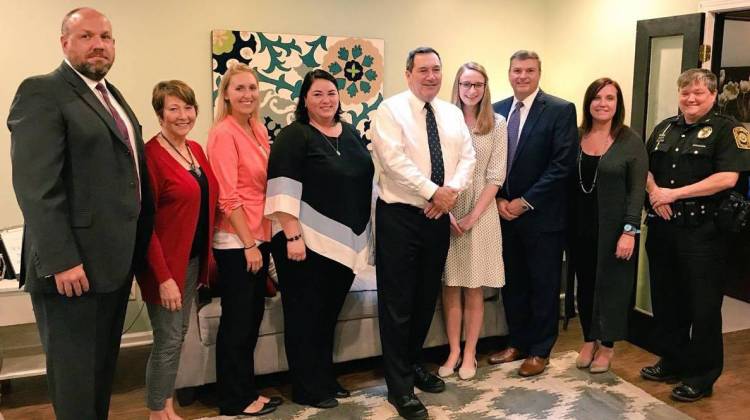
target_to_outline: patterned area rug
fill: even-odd
[[[611,373],[592,375],[575,367],[576,352],[568,352],[552,358],[545,374],[530,378],[521,378],[516,372],[521,362],[480,368],[472,381],[463,381],[454,376],[446,380],[447,390],[440,394],[418,393],[420,400],[427,406],[431,419],[472,420],[495,419],[660,419],[669,420],[691,418]],[[361,419],[399,419],[395,409],[387,402],[385,385],[354,392],[351,398],[341,400],[338,408],[322,410],[286,402],[274,412],[263,418],[298,420]],[[231,417],[212,417],[203,420],[229,419]]]

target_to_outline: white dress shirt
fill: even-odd
[[[431,164],[427,134],[425,102],[417,98],[411,91],[407,90],[384,100],[378,108],[373,119],[372,129],[373,135],[373,157],[376,167],[381,171],[378,178],[379,196],[384,202],[410,204],[421,208],[425,207],[438,188],[430,179],[431,173]],[[471,183],[475,164],[475,155],[469,130],[464,121],[462,113],[455,105],[436,98],[431,103],[435,115],[443,158],[445,174],[444,185],[461,191]]]
[[[140,172],[139,163],[137,157],[137,152],[134,128],[126,112],[109,90],[107,86],[106,78],[99,81],[95,81],[83,75],[74,68],[66,58],[65,60],[66,64],[72,68],[76,73],[85,83],[90,88],[94,95],[102,104],[105,110],[109,113],[109,108],[106,103],[103,96],[96,88],[97,84],[101,82],[104,86],[108,94],[113,107],[118,113],[125,124],[128,132],[129,141],[133,152],[133,159],[135,164],[137,175],[140,179]]]
[[[535,99],[539,92],[539,87],[531,94],[522,101],[519,101],[514,95],[509,114],[506,119],[509,119],[518,102],[523,102],[524,105],[521,109],[518,134],[519,134],[519,139],[522,132],[523,128],[531,107]]]

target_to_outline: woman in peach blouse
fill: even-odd
[[[224,415],[250,415],[257,416],[273,412],[282,401],[279,397],[268,398],[259,394],[254,383],[254,351],[264,311],[264,293],[269,259],[270,221],[263,216],[266,188],[268,158],[270,151],[267,131],[258,118],[259,99],[258,80],[251,68],[242,63],[229,68],[221,80],[216,107],[216,119],[208,140],[208,157],[219,184],[219,210],[217,228],[213,238],[213,247],[219,273],[218,287],[222,309],[216,347],[216,371],[220,413]]]

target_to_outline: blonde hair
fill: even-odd
[[[258,84],[258,78],[255,70],[250,67],[246,64],[241,63],[237,63],[230,66],[224,74],[219,85],[217,98],[216,100],[214,124],[218,123],[232,113],[231,105],[226,96],[226,92],[233,76],[240,73],[251,73]],[[259,120],[259,109],[256,109],[254,115],[251,115],[251,119]]]
[[[472,131],[476,134],[487,134],[493,129],[495,121],[495,117],[491,101],[489,85],[489,80],[485,68],[481,65],[475,62],[467,62],[458,69],[453,85],[451,102],[463,111],[464,104],[459,95],[459,84],[461,75],[468,70],[473,70],[478,72],[483,76],[485,83],[482,100],[481,99],[476,116],[476,125]]]

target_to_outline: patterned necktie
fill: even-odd
[[[97,83],[96,88],[101,94],[107,106],[110,113],[114,119],[116,125],[122,136],[129,148],[131,148],[129,138],[127,127],[125,123],[122,119],[118,112],[116,111],[111,102],[107,91],[102,83]]]
[[[507,170],[506,175],[509,173],[515,156],[519,140],[519,134],[521,107],[522,109],[525,103],[518,101],[509,118],[507,126],[508,143],[507,164]]]
[[[129,138],[127,127],[120,115],[113,106],[111,102],[107,91],[102,83],[98,83],[95,88],[100,92],[107,106],[108,110],[112,116],[118,129],[121,134],[133,160],[132,161],[137,174],[138,173],[135,161],[136,157]],[[136,185],[138,194],[140,200],[140,179],[136,178]]]
[[[430,104],[426,102],[425,107],[426,113],[426,125],[430,155],[431,165],[431,181],[439,186],[443,185],[445,173],[443,158],[438,130],[433,110]]]

